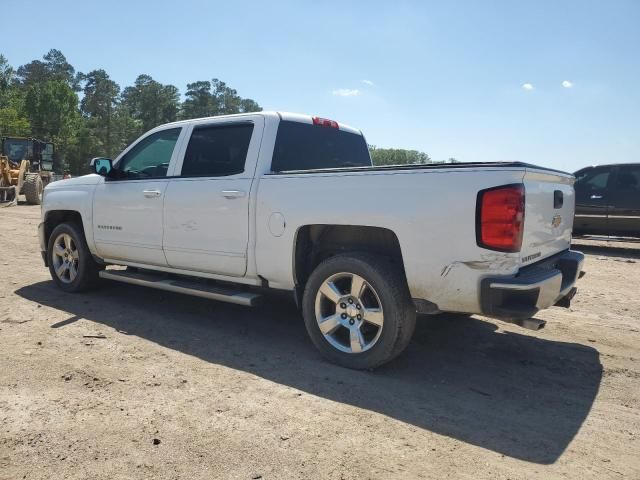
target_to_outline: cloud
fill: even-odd
[[[524,83],[522,86],[523,89],[529,91],[533,90],[534,88],[534,86],[530,83]]]
[[[362,83],[369,86],[373,86],[374,84],[375,83],[370,80],[369,80],[363,79],[365,80],[361,80]]]
[[[337,89],[332,91],[332,94],[336,96],[347,97],[359,96],[361,94],[360,90],[356,89],[352,89],[342,88],[341,89]]]
[[[568,80],[564,80],[562,83],[562,86],[565,88],[571,88],[573,87],[573,83],[572,82]]]

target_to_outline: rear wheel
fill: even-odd
[[[26,199],[27,203],[33,205],[37,205],[41,204],[44,187],[43,182],[39,174],[27,174],[24,182],[23,189]]]
[[[415,326],[415,310],[402,274],[392,265],[382,258],[367,254],[354,253],[332,257],[320,264],[311,275],[307,283],[303,299],[303,312],[306,328],[314,344],[328,360],[348,368],[361,369],[375,368],[391,360],[405,349],[409,342]]]
[[[96,284],[101,266],[95,262],[89,250],[80,227],[73,223],[64,223],[55,227],[49,238],[47,254],[50,273],[54,281],[59,288],[68,292],[78,292],[88,289]]]

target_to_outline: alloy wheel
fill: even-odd
[[[77,246],[71,235],[62,232],[55,240],[53,246],[52,259],[54,270],[58,279],[64,283],[72,283],[78,274],[79,252]]]
[[[343,272],[332,275],[323,282],[316,295],[315,306],[315,315],[318,326],[325,339],[335,348],[343,352],[355,354],[365,352],[374,346],[380,338],[384,322],[384,314],[382,304],[377,293],[370,283],[357,274]]]

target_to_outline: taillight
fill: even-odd
[[[317,125],[325,127],[333,128],[338,129],[339,127],[338,123],[336,121],[324,118],[318,117],[312,117],[313,125]]]
[[[479,192],[477,197],[476,228],[477,243],[480,247],[505,252],[517,252],[521,250],[524,224],[525,202],[525,195],[524,184],[513,184],[484,190]]]

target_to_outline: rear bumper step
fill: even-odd
[[[246,306],[256,306],[262,298],[261,294],[255,293],[221,288],[212,284],[206,280],[201,280],[186,278],[181,278],[177,279],[161,274],[115,270],[103,270],[98,274],[101,278],[168,291],[179,293]]]

